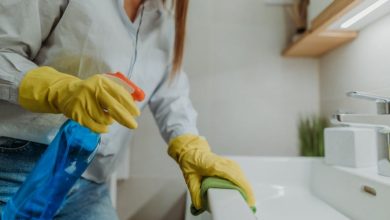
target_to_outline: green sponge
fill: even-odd
[[[207,194],[207,190],[211,188],[228,189],[234,189],[239,191],[243,198],[247,201],[247,196],[245,192],[239,187],[227,180],[216,177],[208,177],[202,180],[201,190],[202,208],[200,209],[196,209],[192,204],[191,207],[191,213],[196,216],[207,210],[208,205]],[[251,208],[254,214],[256,211],[256,207],[251,207]]]

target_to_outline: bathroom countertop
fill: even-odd
[[[364,168],[354,168],[338,166],[333,166],[336,168],[346,172],[351,173],[358,176],[364,177],[377,182],[385,184],[390,186],[390,177],[383,176],[379,175],[377,170],[377,166],[370,167]]]

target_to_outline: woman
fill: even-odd
[[[140,115],[140,110],[148,105],[154,116],[164,140],[169,144],[168,153],[180,165],[192,198],[195,209],[201,209],[200,187],[202,178],[209,176],[218,176],[229,180],[243,189],[249,195],[248,204],[254,206],[254,199],[251,189],[240,169],[234,162],[215,155],[210,151],[207,141],[198,135],[196,124],[196,114],[189,99],[189,87],[186,75],[181,70],[184,42],[186,17],[188,4],[187,0],[173,1],[170,8],[164,0],[108,0],[96,2],[91,0],[1,0],[0,5],[0,114],[0,205],[4,206],[23,181],[47,146],[56,130],[64,121],[66,116],[93,130],[102,134],[102,142],[97,155],[90,166],[68,195],[66,201],[56,216],[56,219],[118,219],[110,202],[105,182],[116,165],[117,158],[123,151],[128,141],[137,125],[135,118]],[[146,99],[140,103],[136,103],[124,88],[99,73],[117,72],[122,72],[146,92]]]

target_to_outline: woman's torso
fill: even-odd
[[[124,12],[122,0],[106,0],[102,1],[86,0],[70,0],[59,21],[41,47],[39,52],[33,61],[40,66],[50,66],[62,72],[71,74],[82,78],[86,78],[94,74],[120,71],[128,76],[132,75],[130,79],[145,91],[146,97],[144,101],[139,104],[140,109],[144,108],[153,92],[166,75],[171,52],[173,29],[171,16],[168,11],[163,10],[162,2],[158,0],[148,0],[141,6],[136,20],[132,24]],[[24,110],[18,106],[4,102],[0,102],[3,112],[0,118],[0,136],[7,136],[40,142],[47,143],[52,139],[60,125],[66,120],[60,115],[32,113]],[[102,146],[99,152],[101,158],[110,157],[113,162],[116,155],[123,147],[130,137],[130,131],[114,123],[109,133],[102,136]],[[110,141],[115,133],[115,141]]]

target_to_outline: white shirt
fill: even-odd
[[[25,73],[39,66],[50,66],[61,72],[68,73],[82,78],[86,78],[94,74],[120,71],[128,76],[132,75],[131,80],[146,92],[146,99],[138,104],[141,109],[148,105],[154,115],[157,124],[163,137],[167,142],[172,138],[185,133],[198,134],[196,123],[197,114],[193,108],[189,98],[189,86],[186,74],[181,72],[171,83],[168,78],[173,48],[174,28],[174,20],[171,12],[165,9],[160,0],[147,0],[140,8],[136,21],[131,22],[124,11],[122,0],[0,0],[0,136],[4,136],[44,143],[50,143],[59,127],[66,119],[61,114],[49,114],[33,113],[21,108],[17,102],[19,84]],[[94,160],[83,176],[97,182],[105,181],[116,165],[118,155],[123,152],[131,137],[132,131],[116,123],[110,127],[110,132],[102,135],[102,143]]]

